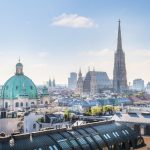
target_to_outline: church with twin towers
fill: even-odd
[[[115,52],[114,58],[114,62],[113,77],[112,84],[108,77],[106,72],[99,72],[94,70],[92,71],[89,70],[84,79],[82,76],[81,69],[79,72],[77,84],[77,93],[81,95],[82,94],[93,94],[91,95],[98,93],[102,90],[111,89],[115,92],[119,93],[126,92],[128,89],[127,82],[126,67],[125,58],[125,54],[122,48],[122,44],[121,29],[121,23],[119,19],[118,24],[118,31],[117,44],[117,48]]]

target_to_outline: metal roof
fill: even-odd
[[[142,113],[119,113],[115,114],[112,118],[114,120],[118,122],[134,123],[145,124],[150,124],[150,114]]]
[[[124,125],[122,125],[113,121],[108,121],[106,122],[100,122],[92,123],[80,126],[72,127],[72,129],[66,129],[66,128],[54,130],[41,131],[36,133],[19,135],[15,135],[11,137],[1,137],[0,140],[0,150],[53,150],[84,150],[99,150],[105,147],[107,147],[121,143],[129,143],[129,141],[133,142],[133,147],[142,147],[144,144],[144,140],[139,146],[137,141],[140,136],[134,131],[128,127]]]

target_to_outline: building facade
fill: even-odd
[[[90,84],[91,90],[90,91],[91,95],[93,95],[97,93],[98,91],[97,86],[98,88],[97,84],[96,73],[94,69],[91,73],[91,79]]]
[[[70,76],[68,79],[68,88],[74,90],[76,89],[77,83],[77,73],[76,72],[72,72],[71,71]]]
[[[150,82],[148,82],[146,87],[146,91],[149,95],[150,93]]]
[[[81,72],[79,72],[79,74],[77,84],[77,89],[78,93],[93,95],[97,94],[98,93],[102,90],[109,89],[111,88],[111,82],[106,72],[102,72],[96,71],[93,68],[93,71],[88,71],[84,79],[83,78]]]
[[[98,93],[102,90],[109,89],[111,88],[111,83],[109,78],[106,72],[101,72],[93,70],[94,71],[88,71],[85,78],[83,86],[83,92],[87,94],[91,94],[93,95]]]
[[[127,90],[128,89],[127,84],[126,68],[125,59],[125,54],[122,48],[122,43],[121,32],[120,21],[119,19],[118,34],[117,45],[117,49],[115,53],[114,63],[113,78],[113,88],[115,92],[123,92]]]
[[[144,80],[140,79],[135,79],[134,81],[133,79],[133,84],[132,89],[136,91],[144,91]]]

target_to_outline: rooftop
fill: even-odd
[[[82,149],[91,150],[100,149],[108,147],[112,147],[120,146],[120,148],[123,148],[126,144],[127,142],[129,147],[139,148],[144,146],[144,143],[143,138],[134,131],[128,127],[120,124],[113,121],[103,121],[105,122],[100,122],[90,123],[85,125],[77,126],[71,128],[66,128],[54,130],[54,129],[44,131],[40,131],[35,133],[18,135],[15,135],[7,137],[1,137],[0,140],[0,149],[3,150],[26,150],[31,149],[46,150],[50,149],[51,150],[69,150],[78,149],[78,150]],[[122,145],[117,144],[122,142]],[[140,140],[141,142],[138,141]]]
[[[135,123],[146,124],[150,124],[150,111],[149,113],[145,112],[138,113],[132,112],[128,112],[130,113],[117,113],[111,118],[114,120],[118,122],[122,122]]]

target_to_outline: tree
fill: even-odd
[[[64,116],[65,120],[70,120],[71,114],[70,110],[66,109],[64,113]]]
[[[89,108],[85,113],[84,115],[87,116],[91,116],[92,112],[91,114],[91,108]]]
[[[91,114],[94,115],[100,115],[102,112],[102,107],[100,106],[95,106],[91,108]]]

